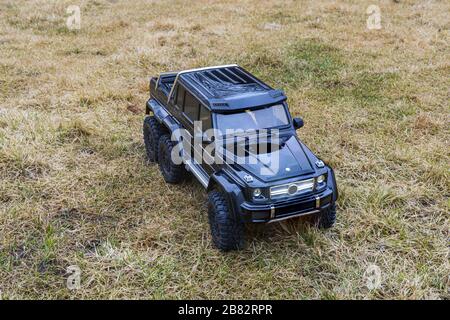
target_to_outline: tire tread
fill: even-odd
[[[226,251],[243,249],[245,244],[244,229],[244,225],[241,220],[232,213],[229,208],[228,202],[221,192],[214,190],[208,193],[208,216],[214,245],[219,249],[223,251]]]

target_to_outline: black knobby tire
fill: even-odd
[[[148,116],[144,119],[143,130],[143,134],[144,142],[146,150],[147,159],[152,162],[158,162],[158,145],[160,138],[164,133],[163,129],[161,125],[154,116]]]
[[[336,207],[335,203],[332,203],[329,207],[318,214],[317,218],[316,223],[319,228],[327,229],[332,227],[335,224],[336,220]]]
[[[228,202],[224,195],[220,191],[214,190],[208,193],[208,215],[212,238],[214,245],[219,249],[223,251],[238,250],[244,248],[245,240],[244,224],[239,218],[233,214],[229,207]]]
[[[183,164],[178,165],[173,162],[171,156],[172,150],[176,143],[171,140],[169,134],[163,134],[159,141],[158,151],[159,167],[162,174],[166,182],[174,184],[181,182],[184,178],[185,174],[185,170]]]

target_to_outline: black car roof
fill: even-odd
[[[182,71],[177,74],[175,81],[180,82],[200,100],[213,111],[220,112],[234,111],[244,109],[251,109],[257,107],[278,103],[284,101],[286,97],[282,91],[274,89],[254,76],[244,69],[237,65],[220,66],[203,68]]]

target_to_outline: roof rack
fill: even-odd
[[[195,95],[199,97],[203,97],[203,102],[212,109],[225,112],[243,108],[247,106],[252,107],[282,101],[285,97],[283,92],[275,90],[236,64],[225,65],[185,70],[178,73],[169,95],[169,99],[172,95],[176,83],[179,81],[191,91]]]

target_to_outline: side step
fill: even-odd
[[[205,188],[207,188],[209,181],[209,177],[199,165],[194,163],[192,160],[186,160],[185,162],[186,170],[190,171],[197,179],[203,186]]]

